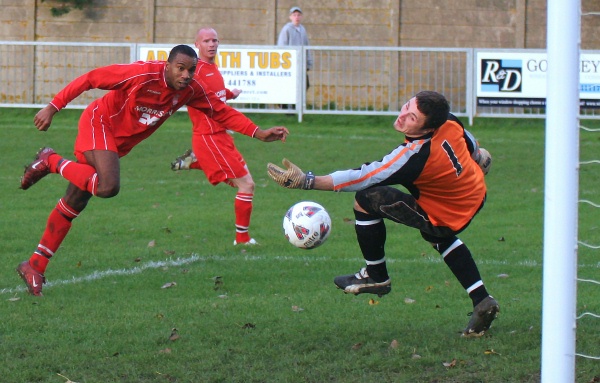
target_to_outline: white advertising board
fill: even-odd
[[[248,48],[229,47],[222,45],[218,50],[216,62],[223,76],[226,89],[241,89],[242,93],[234,100],[229,100],[228,103],[279,104],[297,104],[297,72],[302,69],[298,64],[298,52],[294,49]],[[167,60],[172,45],[138,44],[138,60]]]
[[[547,54],[543,52],[507,52],[499,51],[493,52],[477,51],[476,56],[476,69],[477,75],[476,92],[477,106],[510,107],[545,107],[547,92],[547,71],[548,67]],[[579,86],[580,104],[582,108],[600,108],[600,54],[580,54],[580,82]]]

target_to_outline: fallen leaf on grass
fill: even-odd
[[[157,371],[156,374],[160,375],[165,378],[168,382],[177,382],[178,380],[178,379],[168,374],[164,374]],[[170,353],[170,348],[169,351]]]
[[[173,328],[170,337],[169,335],[169,340],[171,341],[175,341],[180,338],[179,333],[178,335],[178,330],[175,328]]]
[[[452,368],[456,366],[456,361],[457,363],[456,359],[454,359],[450,362],[443,362],[443,365],[448,368]]]
[[[393,349],[397,349],[399,347],[399,343],[398,341],[394,339],[390,344],[390,348]]]
[[[357,350],[361,348],[362,347],[362,343],[358,342],[360,343],[357,343],[352,346],[352,350]]]
[[[216,290],[220,289],[223,284],[222,277],[220,276],[216,276],[212,278],[214,282],[214,284],[213,289]]]
[[[168,282],[170,283],[166,283],[160,288],[165,289],[170,288],[175,286],[177,285],[176,282]]]
[[[134,259],[134,262],[141,262],[142,258],[138,257]]]
[[[159,350],[159,353],[169,354],[171,353],[171,349],[170,348],[166,348],[162,350]]]
[[[370,299],[368,303],[370,305],[377,305],[381,302],[378,301],[373,300],[375,299]]]
[[[486,355],[496,354],[497,355],[501,355],[501,354],[492,349],[488,349],[490,350],[485,350],[484,353]]]
[[[150,247],[155,247],[156,243],[155,240],[151,240],[148,244],[147,246]]]
[[[428,286],[425,288],[425,292],[429,292],[433,291],[434,287],[432,286]]]
[[[173,250],[165,250],[162,252],[166,255],[173,255],[177,252]]]
[[[295,312],[300,312],[304,310],[304,309],[298,306],[294,305],[292,307],[292,311]]]
[[[257,326],[255,324],[251,323],[247,323],[243,325],[240,327],[243,329],[253,329]]]
[[[404,303],[409,304],[415,303],[415,300],[407,297],[407,298],[404,299]]]

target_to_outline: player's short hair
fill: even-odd
[[[178,45],[173,48],[170,52],[168,59],[168,62],[172,62],[177,55],[179,54],[183,54],[193,58],[198,58],[196,51],[194,49],[187,45],[181,44],[183,45]]]
[[[424,125],[424,128],[432,128],[435,130],[445,123],[448,118],[448,115],[450,111],[450,106],[444,95],[434,91],[420,91],[415,96],[418,110],[426,117]]]

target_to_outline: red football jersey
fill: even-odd
[[[149,136],[160,127],[165,120],[184,105],[198,109],[211,118],[241,133],[252,136],[258,127],[248,118],[226,104],[199,79],[195,76],[186,88],[178,91],[168,87],[165,77],[166,61],[140,61],[129,64],[116,64],[95,69],[75,79],[57,94],[50,103],[59,110],[85,91],[92,89],[110,90],[107,94],[91,103],[87,109],[94,109],[94,113],[109,117],[114,137],[119,141],[132,141],[134,145]]]
[[[195,76],[206,84],[207,88],[214,92],[223,102],[233,98],[233,93],[229,90],[225,88],[224,80],[216,64],[198,60]],[[188,112],[193,125],[195,134],[212,134],[224,131],[227,129],[234,130],[246,134],[242,131],[240,131],[234,126],[225,126],[215,121],[199,110],[192,108],[188,108]]]

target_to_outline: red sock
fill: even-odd
[[[237,192],[235,199],[234,207],[235,213],[236,239],[237,243],[244,243],[250,241],[249,228],[251,215],[253,206],[252,204],[253,194]]]
[[[94,195],[96,194],[98,183],[98,177],[95,168],[90,165],[78,163],[64,159],[57,167],[57,172],[66,179],[81,189],[89,192]],[[50,156],[51,159],[56,156]],[[51,163],[51,170],[52,168],[52,160]]]
[[[58,163],[59,162],[64,158],[58,154],[53,154],[48,157],[48,162],[50,167],[50,171],[53,173],[58,173],[57,169]]]
[[[196,169],[201,170],[202,168],[199,161],[195,161],[191,163],[189,167],[191,169]]]
[[[48,218],[46,228],[38,245],[36,250],[32,255],[29,261],[30,265],[37,271],[43,274],[45,271],[50,259],[57,250],[71,228],[72,223],[71,221],[79,215],[79,212],[73,209],[65,203],[63,199],[60,199]]]

